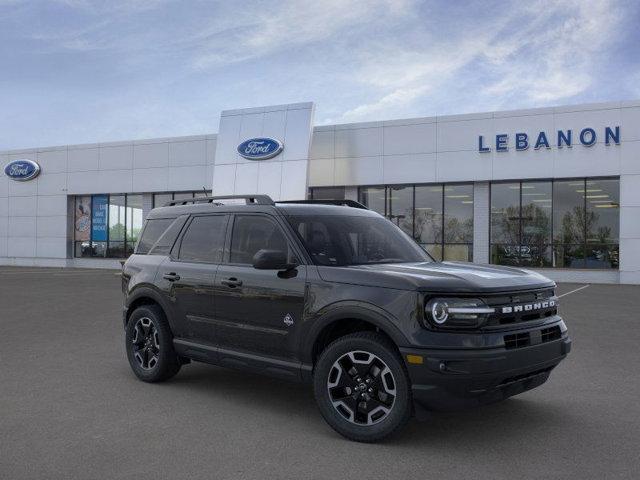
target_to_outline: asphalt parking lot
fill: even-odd
[[[200,364],[188,365],[169,383],[149,385],[135,379],[126,362],[120,316],[121,297],[119,279],[112,271],[18,268],[0,267],[0,478],[92,479],[133,478],[173,479],[180,478],[252,479],[435,478],[439,479],[566,478],[585,479],[636,478],[640,477],[640,286],[593,285],[562,297],[561,307],[575,344],[570,357],[554,371],[546,385],[499,404],[454,414],[437,414],[427,422],[412,421],[406,430],[382,444],[368,445],[349,442],[332,431],[320,418],[309,387]],[[567,293],[582,285],[562,284],[558,293]]]

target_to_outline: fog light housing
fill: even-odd
[[[468,298],[433,298],[428,301],[425,307],[425,317],[432,326],[446,328],[476,328],[482,325],[487,319],[489,314],[494,313],[495,309],[486,305],[481,299]]]

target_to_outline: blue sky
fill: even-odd
[[[305,101],[316,101],[316,124],[364,121],[640,98],[640,4],[636,1],[451,1],[376,0],[182,1],[156,0],[125,1],[51,0],[45,2],[0,0],[0,149],[209,133],[216,132],[221,109]]]

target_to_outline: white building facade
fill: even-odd
[[[314,104],[305,103],[224,111],[220,118],[218,134],[31,149],[0,152],[0,263],[4,265],[24,265],[115,268],[133,250],[148,210],[167,201],[209,195],[268,193],[274,200],[340,198],[355,199],[386,216],[427,249],[436,259],[512,265],[535,269],[558,281],[617,283],[640,283],[640,100],[610,103],[335,125],[314,126]]]

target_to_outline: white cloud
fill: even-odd
[[[508,43],[508,53],[498,56],[487,55],[501,78],[484,89],[484,94],[506,97],[520,91],[533,102],[543,104],[560,101],[582,93],[590,87],[593,80],[593,69],[598,53],[615,38],[615,29],[621,18],[612,7],[611,2],[604,0],[593,2],[571,1],[560,5],[545,1],[535,3],[527,11],[528,15],[536,15],[533,22],[525,24],[517,34],[510,38],[503,39],[498,47],[498,51]],[[563,18],[564,12],[570,12],[570,16],[559,22],[553,22],[554,18]]]
[[[193,64],[196,68],[203,69],[255,59],[282,50],[330,39],[335,39],[339,32],[357,26],[364,26],[382,18],[388,19],[404,15],[413,3],[408,0],[327,0],[319,2],[301,2],[294,0],[277,2],[272,9],[247,9],[250,13],[234,18],[231,24],[220,24],[215,22],[208,28],[196,33],[193,42],[200,48],[193,60]]]
[[[367,101],[345,111],[339,121],[369,120],[376,115],[402,115],[407,106],[419,99],[451,90],[452,85],[470,81],[469,76],[484,75],[490,80],[483,82],[470,80],[478,86],[476,98],[481,105],[509,105],[515,95],[522,101],[540,105],[565,100],[585,92],[593,82],[594,70],[597,54],[616,38],[616,29],[621,19],[608,0],[588,2],[576,0],[561,3],[542,0],[529,4],[518,3],[516,8],[506,9],[504,14],[494,18],[489,29],[473,18],[467,19],[468,24],[460,26],[459,34],[444,39],[427,35],[420,48],[408,49],[401,42],[389,43],[382,48],[377,44],[360,55],[363,59],[362,66],[351,76],[372,90]],[[474,71],[462,78],[462,71],[473,66]],[[474,110],[473,104],[466,107]]]

